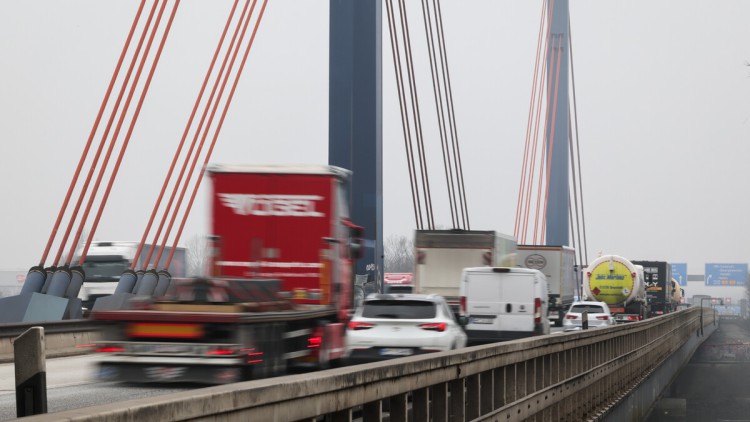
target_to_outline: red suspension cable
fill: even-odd
[[[83,264],[96,230],[118,172],[121,162],[130,140],[135,124],[137,120],[144,100],[147,93],[166,41],[177,10],[181,0],[175,0],[174,6],[152,64],[135,110],[129,127],[110,177],[87,240],[79,260],[79,265]],[[104,162],[96,182],[96,187],[98,188],[117,138],[121,129],[127,110],[131,101],[154,39],[162,17],[167,4],[166,0],[162,4],[137,71],[135,78],[119,120]],[[75,245],[80,237],[86,218],[84,217],[82,221],[74,243],[68,255],[67,263],[71,261],[75,250]],[[93,202],[94,196],[93,194],[85,212],[87,217]]]
[[[526,184],[527,169],[530,149],[532,123],[534,115],[534,107],[537,87],[538,73],[541,49],[543,42],[543,35],[546,7],[546,0],[542,0],[542,10],[540,15],[540,19],[538,35],[538,41],[533,74],[532,91],[530,99],[524,149],[521,176],[517,201],[517,207],[514,231],[514,237],[519,238],[519,234],[521,227],[523,203],[522,199]]]
[[[203,165],[204,170],[210,159],[231,102],[255,38],[265,10],[268,0],[264,0],[248,44],[245,50],[244,55],[229,94],[216,129],[209,149],[205,157]],[[165,268],[169,267],[194,201],[199,188],[203,179],[202,171],[198,178],[185,212],[166,263]],[[253,5],[255,7],[255,0]]]
[[[172,205],[177,193],[182,185],[182,178],[190,160],[193,155],[193,149],[196,144],[201,132],[218,87],[221,78],[225,71],[227,63],[229,59],[231,51],[235,46],[239,32],[242,26],[242,22],[247,18],[249,20],[252,13],[252,8],[247,16],[246,15],[251,0],[247,0],[241,14],[219,71],[217,75],[210,95],[203,112],[190,149],[184,162],[177,182],[174,187],[168,203],[165,209],[159,226],[153,240],[153,245],[150,249],[145,260],[143,262],[142,270],[147,270],[150,264],[154,252],[160,245],[163,247],[171,229],[171,223],[162,243],[158,241],[171,210],[175,213],[179,210],[182,198],[180,198],[173,211]],[[183,191],[187,189],[192,174],[192,169],[184,182]],[[203,147],[203,141],[201,141],[195,154],[195,161],[200,154]],[[161,254],[153,263],[157,267]]]
[[[145,0],[141,0],[140,6],[137,11],[116,66],[94,123],[71,182],[46,246],[40,261],[40,266],[44,266],[60,224],[71,197],[84,163],[89,151],[110,96],[123,62],[142,12],[145,5]],[[85,194],[85,189],[81,192],[81,196]],[[55,262],[56,264],[59,260],[59,254]],[[60,249],[64,248],[64,242]]]
[[[146,227],[131,264],[131,269],[135,270],[143,247],[146,241],[154,220],[175,167],[177,160],[181,153],[188,134],[192,125],[193,121],[214,67],[237,7],[239,0],[235,0],[212,59],[187,123],[178,147],[175,154],[161,190],[157,199]],[[195,145],[195,140],[194,140],[187,155],[186,160],[189,158]],[[179,185],[184,172],[184,166],[175,185]]]
[[[86,180],[85,180],[64,235],[55,258],[55,264],[59,264],[70,234],[76,221],[77,216],[81,206],[87,193],[93,197],[96,193],[96,187],[89,193],[88,188],[94,174],[108,137],[113,124],[116,118],[121,102],[124,96],[141,50],[158,5],[154,2],[144,27],[127,71],[117,97],[98,147],[89,169]],[[72,245],[77,245],[79,237],[76,237]]]

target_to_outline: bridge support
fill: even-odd
[[[547,153],[550,154],[549,194],[546,215],[546,245],[570,245],[569,238],[569,124],[570,114],[568,86],[569,80],[569,0],[547,0],[552,18],[548,51],[548,65],[547,74],[551,81],[552,91],[547,93],[550,98],[547,113],[548,126],[546,136]]]
[[[380,0],[330,0],[329,98],[329,164],[349,169],[353,172],[350,202],[353,222],[365,228],[364,255],[357,263],[356,274],[361,275],[367,274],[369,279],[380,283],[383,269],[382,214],[382,105],[381,14],[382,6]]]

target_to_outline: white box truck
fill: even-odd
[[[580,273],[577,269],[575,258],[575,249],[567,246],[523,245],[518,245],[517,260],[521,267],[538,270],[545,274],[549,287],[549,317],[554,320],[555,326],[561,327],[566,313],[574,301],[578,284],[580,279]]]
[[[516,241],[513,237],[492,231],[460,230],[416,230],[415,235],[415,263],[414,282],[416,293],[435,294],[445,297],[454,312],[458,313],[462,269],[469,267],[514,267],[516,262]]]

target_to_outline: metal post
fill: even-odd
[[[584,311],[582,314],[582,328],[583,330],[587,330],[589,328],[588,317],[588,311]]]
[[[46,370],[44,327],[32,327],[13,340],[15,369],[16,399],[17,417],[21,417],[45,413],[47,412]]]

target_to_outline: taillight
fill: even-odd
[[[320,336],[316,336],[308,338],[308,344],[307,348],[320,348],[320,347],[322,343],[322,337]]]
[[[607,315],[603,315],[601,316],[597,316],[596,319],[599,320],[609,320],[609,317]]]
[[[214,349],[206,352],[207,355],[214,356],[222,356],[231,355],[235,354],[235,351],[231,349]]]
[[[423,324],[419,325],[419,328],[426,330],[436,331],[441,332],[445,331],[447,327],[447,323],[426,323],[428,324]]]
[[[542,314],[542,303],[540,298],[535,298],[534,303],[534,317],[535,315],[534,322],[537,323],[541,323]]]
[[[579,318],[575,315],[569,315],[571,314],[565,316],[566,319],[576,319]]]
[[[466,296],[460,296],[459,301],[460,308],[461,314],[466,314],[467,306],[467,301]]]
[[[348,329],[351,330],[357,331],[358,330],[364,330],[373,328],[376,324],[372,324],[363,322],[350,321],[348,324]]]
[[[96,352],[103,353],[116,353],[125,351],[125,347],[109,346],[98,346],[95,350]]]
[[[629,315],[628,318],[629,321],[636,321],[640,318],[637,316],[633,315]]]

